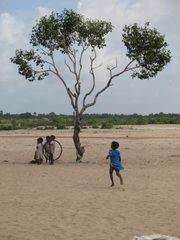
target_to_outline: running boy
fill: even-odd
[[[111,144],[111,150],[110,148],[109,153],[106,158],[107,159],[111,158],[110,159],[110,167],[109,172],[111,183],[111,187],[115,186],[114,185],[113,174],[114,169],[116,173],[116,174],[120,181],[121,186],[123,183],[123,179],[119,171],[124,170],[124,168],[122,164],[121,165],[121,160],[120,151],[116,149],[120,148],[119,147],[119,143],[115,141],[114,140]]]

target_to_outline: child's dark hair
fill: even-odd
[[[119,148],[119,143],[115,141],[112,141],[111,146],[112,149],[116,149]]]
[[[46,141],[49,141],[50,140],[50,136],[46,136]]]
[[[42,143],[43,142],[43,138],[41,137],[40,136],[37,140],[38,143]]]
[[[55,140],[55,136],[53,135],[50,136],[51,140]]]

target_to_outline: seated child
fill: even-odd
[[[34,160],[33,160],[29,163],[36,164],[42,164],[43,160],[43,139],[44,138],[40,137],[37,139],[37,143],[35,152],[34,156]]]

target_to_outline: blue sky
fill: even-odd
[[[77,6],[78,1],[70,0],[61,1],[59,0],[48,1],[44,0],[31,0],[27,1],[21,0],[2,0],[0,1],[1,5],[1,10],[2,12],[6,12],[6,11],[13,14],[18,12],[22,13],[22,11],[28,12],[32,11],[31,12],[33,16],[34,9],[39,6],[41,6],[45,8],[50,9],[57,10],[55,11],[61,10],[64,8],[76,8]]]
[[[78,1],[68,0],[35,0],[26,1],[22,0],[0,0],[0,50],[1,54],[0,61],[0,108],[4,113],[9,112],[14,113],[31,112],[46,113],[53,112],[67,114],[72,114],[72,108],[69,100],[61,84],[52,76],[43,81],[33,82],[29,82],[17,73],[17,67],[10,62],[10,57],[14,56],[15,50],[20,48],[25,49],[29,49],[29,37],[36,20],[40,17],[53,11],[61,13],[64,8],[71,8],[75,10],[89,18],[93,18],[107,20],[112,22],[114,26],[113,32],[108,35],[107,44],[106,48],[98,54],[98,62],[103,66],[98,70],[97,77],[97,86],[102,87],[106,80],[108,74],[106,70],[107,63],[113,64],[117,56],[118,64],[119,68],[123,67],[127,60],[125,57],[125,49],[121,41],[121,37],[122,29],[125,24],[131,24],[135,22],[142,24],[148,20],[152,27],[156,27],[164,35],[172,53],[172,60],[157,77],[147,80],[131,79],[130,74],[122,75],[113,81],[113,86],[109,89],[98,99],[97,104],[88,111],[90,113],[104,113],[131,114],[135,113],[142,114],[146,114],[162,112],[169,113],[180,113],[180,81],[179,77],[180,55],[180,30],[177,26],[180,21],[179,11],[180,9],[180,1],[178,0],[111,0],[82,0]],[[82,80],[84,82],[89,78],[85,64],[85,69]],[[66,70],[62,69],[65,73],[66,79],[70,78]]]

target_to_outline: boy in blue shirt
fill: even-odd
[[[123,180],[121,175],[120,172],[122,170],[124,170],[124,168],[121,162],[121,160],[120,151],[116,149],[120,148],[119,147],[119,143],[115,141],[114,140],[111,144],[111,150],[110,148],[109,153],[106,158],[107,159],[111,158],[110,159],[110,166],[109,173],[111,181],[111,187],[115,186],[114,185],[113,175],[113,171],[115,171],[117,176],[120,180],[120,184],[122,185],[123,184]]]

